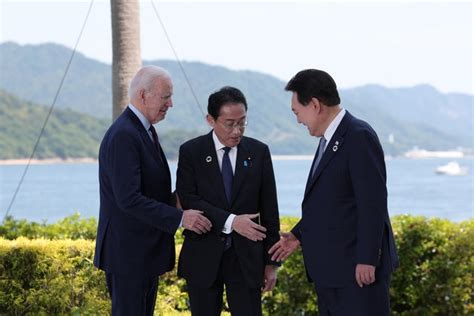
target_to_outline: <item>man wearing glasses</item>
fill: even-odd
[[[254,139],[243,136],[247,122],[247,102],[241,91],[232,87],[224,87],[209,96],[207,121],[213,130],[209,133],[191,140],[182,145],[180,149],[177,176],[177,191],[183,207],[202,210],[204,214],[212,223],[212,230],[200,236],[189,230],[184,231],[185,238],[179,261],[178,274],[186,279],[192,314],[207,316],[220,315],[223,303],[223,291],[225,286],[229,307],[233,316],[243,315],[248,316],[261,315],[261,292],[270,290],[275,286],[277,262],[271,261],[268,251],[279,239],[279,216],[274,175],[270,153],[266,145]]]

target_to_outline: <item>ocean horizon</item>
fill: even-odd
[[[440,158],[412,159],[400,157],[386,159],[387,169],[388,204],[390,215],[407,214],[444,218],[455,221],[465,220],[473,217],[474,210],[473,195],[474,183],[473,178],[474,158],[470,156],[458,159]],[[78,212],[85,218],[98,216],[99,206],[98,163],[92,159],[79,161],[69,160],[65,161],[49,160],[35,161],[31,164],[9,213],[13,218],[41,222],[53,222]],[[308,173],[313,157],[309,155],[293,155],[283,156],[277,155],[272,157],[275,173],[280,214],[301,217],[301,202]],[[16,161],[16,163],[0,164],[1,189],[0,194],[0,212],[4,216],[26,166],[24,161]],[[437,168],[454,160],[468,172],[463,175],[453,176],[435,173]],[[170,165],[174,186],[176,171],[176,161],[171,160]]]

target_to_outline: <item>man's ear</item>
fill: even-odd
[[[321,109],[321,104],[319,100],[317,98],[313,97],[312,97],[310,101],[310,105],[314,107],[317,112],[318,112],[318,114]]]
[[[139,89],[139,96],[140,100],[144,105],[145,101],[145,89],[141,89],[140,91]]]
[[[207,114],[206,117],[206,119],[209,125],[213,128],[214,128],[215,122],[214,118],[211,115]]]

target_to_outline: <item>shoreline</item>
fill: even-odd
[[[94,158],[68,158],[64,159],[60,158],[49,158],[45,159],[31,159],[30,165],[54,164],[61,164],[66,163],[64,164],[75,163],[97,163],[98,160]],[[24,165],[28,164],[29,160],[28,158],[23,158],[25,159],[12,159],[0,160],[0,165]]]
[[[84,157],[82,158],[68,158],[64,159],[60,158],[35,159],[31,159],[30,165],[62,164],[74,164],[78,163],[83,164],[98,164],[98,158]],[[271,158],[275,161],[291,161],[300,160],[298,161],[306,160],[310,161],[314,159],[314,155],[272,155]],[[5,165],[24,165],[28,164],[29,158],[22,158],[20,159],[10,159],[0,160],[0,166]],[[441,158],[444,159],[449,159],[446,157],[416,157],[416,158],[401,156],[392,156],[389,155],[385,156],[385,161],[400,158],[404,159],[417,160],[425,160]],[[449,158],[454,159],[462,160],[468,158],[472,158],[473,155],[465,155],[460,158]],[[176,158],[172,159],[168,159],[169,162],[177,162]]]

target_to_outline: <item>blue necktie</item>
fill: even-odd
[[[232,194],[233,172],[232,167],[229,156],[229,151],[232,149],[229,147],[224,147],[224,153],[222,163],[222,171],[221,169],[224,187],[227,200],[230,206]]]
[[[226,197],[230,207],[232,195],[233,171],[229,156],[230,147],[224,147],[224,153],[222,163],[222,175],[224,186]],[[232,244],[232,238],[231,234],[223,234],[222,238],[224,243],[224,251],[228,250]]]
[[[314,163],[312,171],[312,177],[314,177],[315,172],[322,158],[324,151],[326,143],[326,140],[323,135],[320,139],[320,140],[317,152],[317,157]]]

